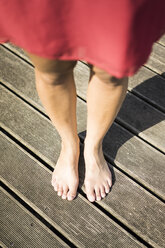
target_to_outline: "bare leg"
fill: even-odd
[[[109,191],[112,184],[111,174],[106,161],[105,161],[102,149],[102,142],[105,135],[115,118],[125,97],[128,82],[128,78],[118,79],[109,75],[101,70],[96,68],[90,82],[89,83],[87,95],[87,106],[88,110],[87,129],[86,139],[85,140],[84,155],[86,167],[85,183],[85,187],[87,196],[90,201],[101,200]]]
[[[54,188],[63,199],[73,200],[76,195],[78,184],[78,170],[79,148],[79,138],[77,134],[76,111],[76,90],[74,81],[73,76],[73,68],[76,63],[72,61],[58,61],[45,59],[31,54],[28,54],[35,66],[36,86],[39,96],[52,122],[55,126],[60,135],[62,141],[61,144],[61,152],[53,173],[52,178],[52,184]]]

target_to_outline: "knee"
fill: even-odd
[[[36,79],[40,79],[35,81],[41,82],[48,85],[52,85],[52,86],[65,84],[69,78],[73,77],[73,69],[75,65],[75,63],[67,63],[69,64],[65,64],[65,66],[61,64],[61,66],[55,67],[54,70],[48,71],[41,71],[37,69],[36,70]]]
[[[46,73],[42,73],[38,72],[37,75],[38,73],[37,79],[39,79],[38,82],[43,83],[49,85],[55,86],[56,85],[61,85],[65,83],[67,79],[71,77],[73,75],[73,71],[71,70],[70,70],[66,72]]]
[[[119,78],[116,77],[111,75],[107,72],[95,66],[93,66],[92,69],[92,74],[96,76],[98,78],[104,83],[112,86],[115,87],[125,84],[127,84],[128,80],[128,78],[127,77]]]

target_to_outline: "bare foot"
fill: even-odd
[[[102,149],[102,144],[101,146],[97,148],[93,148],[89,143],[85,142],[84,153],[85,165],[86,169],[85,176],[84,185],[85,183],[85,188],[88,200],[92,202],[96,200],[98,201],[105,197],[108,192],[109,194],[110,188],[112,185],[112,176],[106,161],[105,161]]]
[[[52,176],[52,182],[51,180],[52,186],[53,186],[55,191],[57,191],[59,196],[62,196],[62,200],[63,199],[73,200],[74,199],[76,195],[79,182],[78,171],[78,165],[80,149],[79,146],[79,140],[77,143],[73,145],[74,144],[66,145],[62,144],[61,152],[58,160],[53,173]]]

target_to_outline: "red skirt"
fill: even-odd
[[[116,77],[131,76],[138,70],[140,66],[146,62],[151,51],[153,43],[165,33],[165,0],[71,0],[14,0],[10,1],[4,0],[0,0],[0,43],[11,41],[14,44],[19,46],[31,53],[46,58],[64,60],[84,60],[103,69]]]

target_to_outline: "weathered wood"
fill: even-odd
[[[147,104],[143,101],[134,96],[127,95],[124,105],[119,115],[120,121],[130,129],[134,131],[153,145],[158,147],[160,150],[164,151],[165,148],[163,144],[162,132],[163,128],[163,122],[159,123],[165,118],[163,114]],[[2,62],[0,63],[1,69],[5,64],[5,69],[1,71],[1,80],[13,90],[29,101],[31,103],[42,111],[44,111],[38,98],[35,88],[34,77],[34,73],[31,67],[20,61],[19,59],[2,49],[1,53],[3,56]],[[76,81],[77,91],[78,95],[79,95],[86,100],[86,94],[89,75],[89,72],[86,65],[79,62],[75,69],[74,73]],[[82,107],[85,108],[85,105],[78,98],[78,107],[77,111],[78,125],[78,131],[83,131],[86,127],[86,120],[85,109],[81,115]],[[163,100],[165,96],[163,98],[163,89],[160,88],[158,95],[158,100],[162,101],[162,105],[165,104]],[[8,67],[11,67],[14,72],[13,74],[8,72]],[[139,78],[143,77],[143,74],[133,81],[136,83]],[[164,86],[165,91],[165,84],[161,84]],[[14,63],[16,59],[18,62]],[[135,116],[135,110],[137,113]],[[146,115],[148,117],[146,120]],[[20,66],[17,65],[20,63]]]
[[[4,243],[0,240],[0,248],[8,248]]]
[[[162,151],[165,152],[165,114],[152,107],[152,106],[148,104],[144,101],[133,95],[129,93],[128,93],[117,117],[117,119],[131,130],[132,130],[138,135]]]
[[[23,49],[15,45],[14,44],[9,42],[10,43],[4,43],[0,45],[4,47],[5,47],[21,57],[22,58],[30,63],[31,63],[30,59],[29,58]]]
[[[164,228],[164,224],[163,220],[165,212],[163,210],[164,206],[161,202],[153,197],[135,183],[130,180],[125,176],[116,170],[115,171],[116,182],[114,185],[110,194],[102,201],[97,203],[99,204],[108,211],[130,228],[150,244],[154,246],[156,242],[157,246],[163,244],[164,240],[163,230]],[[35,168],[32,167],[33,163],[28,157],[23,154],[18,149],[16,145],[11,144],[7,141],[7,137],[1,138],[1,142],[3,149],[1,157],[5,160],[1,168],[2,170],[2,175],[4,179],[12,184],[13,180],[16,181],[13,183],[18,184],[19,180],[22,188],[23,186],[25,191],[30,186],[26,184],[26,179],[31,186],[29,190],[33,190],[33,194],[40,198],[40,189],[42,192],[42,185],[45,185],[45,189],[50,182],[50,176],[45,176],[38,168],[35,163]],[[84,179],[82,171],[84,171],[84,164],[82,154],[82,146],[81,148],[81,154],[79,167],[80,173],[80,184],[82,184]],[[39,181],[38,184],[41,183],[41,186],[38,185],[37,188],[33,188],[33,183],[29,182],[29,176],[34,181]],[[21,172],[27,175],[27,179],[22,178]],[[46,179],[42,180],[43,177],[47,178],[48,182],[46,184],[44,183]],[[6,155],[10,153],[10,157],[6,160]],[[58,201],[55,195],[53,197],[54,201]],[[24,169],[24,165],[26,168],[28,164],[28,168]],[[11,177],[14,178],[11,183]],[[155,231],[158,235],[154,235]],[[45,202],[42,207],[45,207]],[[48,190],[49,193],[49,187]]]
[[[130,78],[129,81],[128,89],[133,92],[140,96],[148,102],[155,105],[157,107],[158,105],[158,108],[165,112],[165,100],[164,102],[165,94],[165,80],[158,75],[144,67],[142,67],[137,74]]]
[[[164,46],[165,46],[165,35],[163,35],[158,41],[158,43]]]
[[[6,246],[11,247],[15,247],[19,248],[26,247],[24,248],[35,247],[39,248],[52,247],[70,247],[57,237],[52,231],[45,226],[34,216],[5,191],[2,188],[0,192],[1,212],[1,218],[0,237],[2,241]]]
[[[88,202],[85,198],[80,195],[73,202],[65,201],[58,197],[50,183],[51,179],[51,172],[42,165],[30,157],[27,153],[22,151],[22,149],[18,149],[15,145],[6,140],[4,136],[0,137],[2,146],[1,155],[1,168],[2,180],[5,183],[31,206],[41,215],[53,225],[58,230],[75,244],[79,247],[109,247],[110,243],[114,247],[141,247],[141,245],[137,242],[119,226],[93,205]]]
[[[130,133],[115,123],[110,129],[105,138],[104,146],[104,150],[107,156],[113,160],[115,159],[116,164],[151,189],[157,194],[163,198],[165,190],[162,186],[165,179],[162,172],[165,170],[163,161],[164,157],[162,154],[151,147],[144,142],[135,137]],[[58,156],[60,149],[60,138],[52,124],[45,117],[41,116],[33,109],[6,90],[2,86],[0,91],[1,101],[0,109],[1,111],[1,121],[4,127],[8,129],[15,135],[33,151],[46,161],[50,163],[57,161]],[[84,132],[80,136],[84,137]]]
[[[153,49],[150,56],[148,62],[147,60],[146,66],[150,68],[154,71],[159,74],[161,74],[165,72],[165,47],[157,43],[156,42],[153,46]]]

